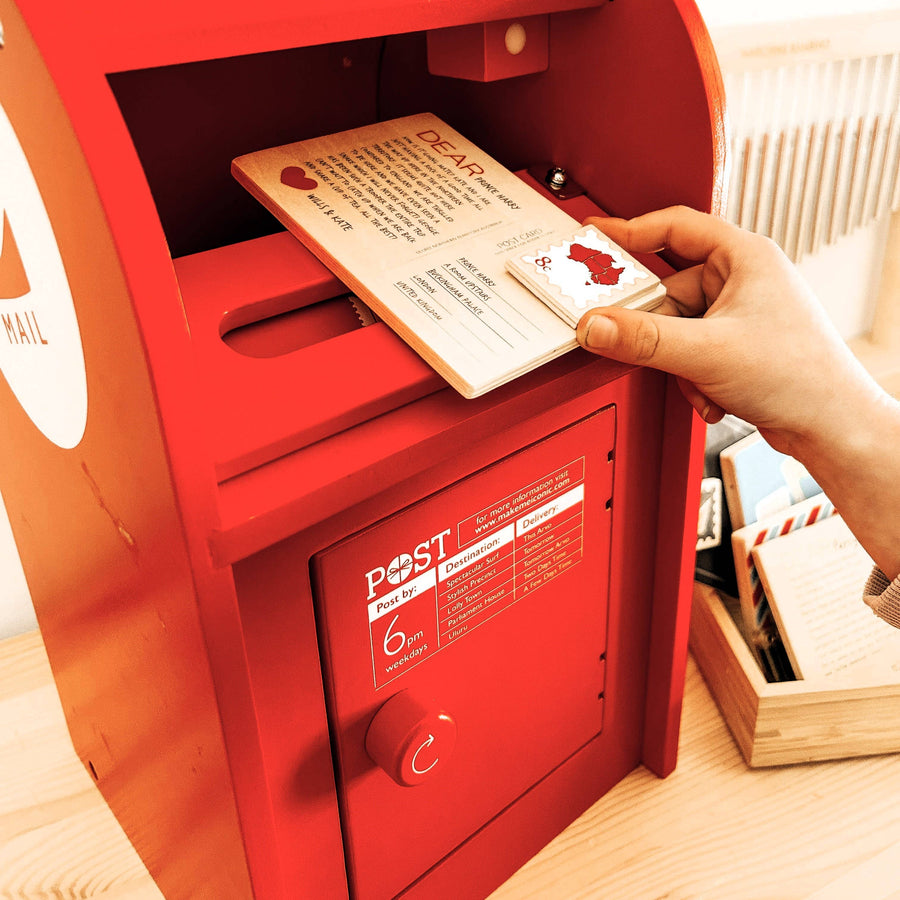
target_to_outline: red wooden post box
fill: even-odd
[[[0,204],[4,210],[0,270],[0,482],[76,749],[167,898],[482,897],[637,764],[665,776],[675,765],[703,431],[672,381],[659,374],[604,362],[578,350],[475,401],[458,397],[381,323],[359,328],[343,287],[230,179],[230,159],[253,150],[419,111],[435,112],[538,187],[528,167],[562,165],[584,192],[556,199],[578,219],[598,209],[626,216],[676,202],[718,211],[725,159],[721,86],[706,33],[691,0],[471,0],[224,3],[0,0]]]

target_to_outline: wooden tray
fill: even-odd
[[[706,585],[695,582],[691,623],[691,650],[709,688],[749,767],[780,765],[830,759],[900,752],[900,681],[843,685],[832,680],[768,683],[718,592]]]

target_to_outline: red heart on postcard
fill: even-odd
[[[283,169],[281,173],[281,183],[299,190],[310,190],[314,189],[318,186],[317,182],[306,174],[303,168],[296,166],[288,166]]]

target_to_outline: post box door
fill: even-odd
[[[312,564],[348,867],[354,897],[393,897],[602,730],[603,725],[615,408],[609,407],[316,554]]]

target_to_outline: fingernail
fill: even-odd
[[[614,344],[617,338],[618,330],[616,323],[608,317],[596,315],[590,318],[585,335],[585,345],[592,349],[604,349]]]

